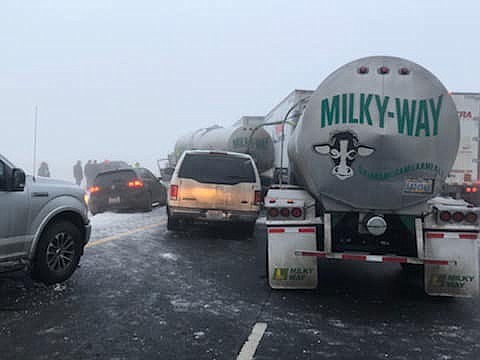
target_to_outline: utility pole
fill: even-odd
[[[38,120],[38,107],[36,104],[34,114],[34,136],[33,155],[33,169],[32,174],[34,178],[36,173],[37,151],[37,140]]]

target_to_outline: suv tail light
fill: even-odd
[[[133,180],[128,182],[128,187],[131,188],[142,188],[144,184],[143,183],[142,181],[137,179],[138,180]]]
[[[96,186],[91,186],[93,187],[90,187],[89,191],[92,195],[92,193],[96,193],[96,192],[100,191],[100,187]]]
[[[170,185],[170,196],[171,200],[177,200],[178,194],[178,185]]]
[[[255,205],[259,205],[262,201],[262,192],[260,191],[255,191],[254,199],[254,203]]]

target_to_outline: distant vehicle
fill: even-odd
[[[69,278],[76,269],[85,246],[90,238],[91,226],[87,215],[88,211],[85,199],[85,192],[79,187],[71,183],[52,179],[27,176],[22,170],[17,168],[0,154],[0,272],[16,270],[27,270],[34,279],[50,284],[62,282]]]
[[[253,233],[260,208],[261,198],[261,186],[259,174],[255,163],[250,155],[228,152],[194,150],[184,152],[176,167],[170,183],[167,212],[168,220],[167,229],[172,230],[181,230],[184,224],[196,222],[209,223],[232,223],[242,225],[242,231],[249,235]]]
[[[110,210],[136,210],[151,211],[153,205],[158,205],[162,206],[166,204],[166,188],[161,181],[151,173],[148,169],[142,168],[128,168],[124,169],[112,170],[102,172],[97,175],[91,188],[89,189],[90,193],[89,206],[90,210],[93,215]]]
[[[450,196],[458,199],[462,198],[478,206],[480,205],[479,160],[480,116],[480,93],[457,93],[453,92],[451,96],[456,105],[460,128],[460,142],[457,155],[454,164],[445,181],[446,185],[443,192]]]

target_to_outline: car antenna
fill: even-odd
[[[34,125],[33,154],[33,170],[32,172],[34,182],[35,180],[36,169],[37,151],[37,140],[38,120],[38,107],[36,104],[34,112]]]

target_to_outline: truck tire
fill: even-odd
[[[32,278],[40,281],[48,285],[62,282],[68,279],[76,269],[80,259],[82,247],[82,239],[80,230],[73,223],[66,221],[59,221],[48,226],[41,236],[38,244],[32,271]]]

